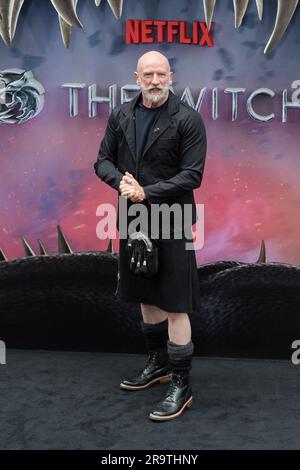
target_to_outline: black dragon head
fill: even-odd
[[[22,239],[26,256],[9,261],[0,249],[0,302],[1,306],[0,325],[1,338],[10,347],[70,350],[92,350],[116,352],[140,352],[145,349],[140,328],[140,308],[138,304],[122,302],[115,297],[118,267],[118,254],[112,252],[112,241],[107,252],[88,251],[74,253],[58,225],[58,254],[47,254],[44,244],[39,240],[40,254],[36,255],[25,239]],[[195,354],[222,356],[278,358],[290,358],[292,341],[300,338],[300,267],[290,264],[266,262],[264,242],[256,263],[246,263],[230,261],[221,261],[205,264],[198,267],[199,288],[201,296],[201,310],[191,316]]]

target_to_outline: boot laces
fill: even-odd
[[[156,351],[150,351],[148,355],[147,364],[146,364],[147,366],[153,363],[154,364],[156,364],[159,357],[159,353]]]
[[[182,375],[173,374],[172,377],[172,381],[170,382],[169,389],[167,393],[168,398],[172,399],[173,400],[175,399],[175,395],[178,389],[178,387],[182,386],[182,385],[184,378]]]

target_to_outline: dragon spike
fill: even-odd
[[[22,240],[25,253],[25,257],[36,256],[34,252],[28,243],[25,238],[22,237],[21,240]]]
[[[256,4],[258,13],[259,19],[262,20],[263,12],[263,0],[256,0]]]
[[[4,253],[0,247],[0,262],[3,261],[7,261],[7,259]]]
[[[292,18],[298,3],[298,0],[278,0],[277,7],[277,14],[274,28],[271,36],[265,48],[264,52],[265,54],[271,52],[273,48],[277,45],[280,40],[285,32]]]
[[[107,253],[114,253],[113,244],[112,239],[110,239],[108,245],[107,249],[106,250]]]
[[[115,17],[118,19],[120,19],[122,12],[123,0],[108,0],[108,3],[110,7],[113,12]]]
[[[12,36],[11,35],[11,19],[12,11],[14,3],[14,0],[0,0],[0,33],[6,45],[9,46],[11,45]]]
[[[233,0],[234,9],[235,17],[235,28],[239,28],[241,24],[244,17],[245,13],[246,12],[249,0]]]
[[[51,1],[57,12],[70,26],[76,26],[82,28],[83,26],[78,17],[76,11],[76,4],[77,4],[76,0],[51,0]]]
[[[40,248],[39,253],[40,251],[40,255],[47,255],[47,253],[44,246],[42,241],[39,239],[38,238],[38,243]]]
[[[266,254],[265,243],[263,239],[261,242],[261,244],[259,256],[256,262],[257,264],[262,263],[266,263]]]
[[[216,0],[203,0],[203,3],[205,15],[206,23],[208,27],[209,30],[211,26],[211,21],[213,16]]]
[[[98,8],[99,7],[101,0],[95,0],[95,4]]]
[[[20,12],[24,2],[24,0],[14,0],[11,17],[11,40],[13,40],[14,36],[15,36],[16,28]]]
[[[68,48],[70,43],[70,39],[72,26],[68,23],[60,16],[59,15],[59,19],[61,34],[65,48]]]
[[[58,251],[60,254],[69,253],[73,253],[72,249],[71,249],[69,244],[64,235],[60,226],[61,225],[57,225],[58,239]]]
[[[59,15],[59,19],[61,34],[65,48],[67,48],[69,47],[71,34],[72,26],[68,23]],[[79,0],[75,0],[75,8],[76,8],[78,1]]]

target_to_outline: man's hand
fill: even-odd
[[[146,196],[143,189],[134,177],[130,173],[126,171],[120,183],[119,189],[120,189],[122,197],[123,196],[129,199],[133,202],[140,202],[147,198],[146,197]]]

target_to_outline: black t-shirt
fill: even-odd
[[[158,119],[160,114],[168,105],[168,98],[165,103],[158,107],[150,108],[144,106],[141,99],[137,104],[135,112],[135,124],[136,146],[136,150],[137,162],[139,161],[143,153],[144,148],[147,140],[148,135],[154,127]]]

